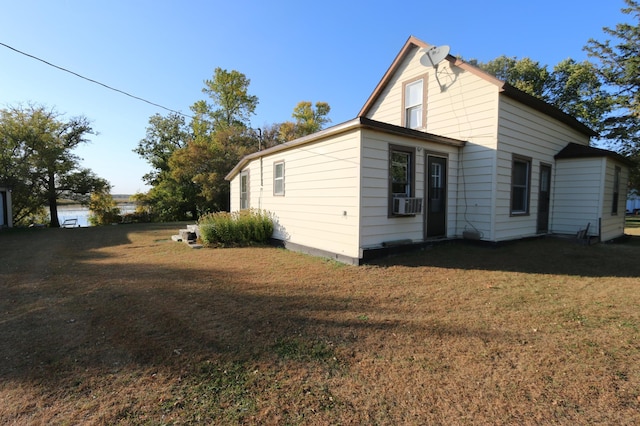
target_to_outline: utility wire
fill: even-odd
[[[189,118],[194,118],[191,116],[183,113],[163,106],[159,104],[155,103],[121,90],[84,76],[65,68],[51,63],[33,55],[27,53],[1,42],[0,45],[5,47],[18,53],[44,63],[50,66],[78,77],[106,88],[143,102],[183,116]]]

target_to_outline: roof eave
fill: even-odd
[[[574,129],[590,137],[598,136],[598,134],[590,128],[582,123],[572,116],[565,113],[559,109],[543,101],[516,88],[475,66],[468,63],[461,59],[449,54],[446,58],[452,65],[463,69],[496,86],[500,92],[509,97],[533,108],[568,125]],[[431,46],[414,36],[410,36],[360,111],[358,115],[360,117],[366,116],[376,100],[395,73],[399,65],[411,49],[416,47],[423,48]]]
[[[599,134],[575,118],[556,107],[534,96],[520,90],[507,83],[502,83],[500,91],[506,96],[522,103],[551,117],[556,119],[585,135],[591,137],[595,137]]]
[[[274,146],[270,148],[247,155],[241,159],[239,163],[225,176],[225,180],[230,181],[242,170],[246,164],[252,160],[281,151],[316,141],[316,140],[342,133],[360,125],[358,118],[348,121],[318,132]]]
[[[225,176],[225,180],[230,181],[251,161],[267,155],[294,148],[303,145],[311,143],[324,138],[331,137],[356,129],[369,129],[402,136],[415,138],[428,142],[432,142],[451,146],[460,147],[465,145],[466,141],[451,138],[402,127],[369,119],[364,117],[357,117],[357,118],[315,133],[260,151],[250,154],[242,158],[236,166]]]

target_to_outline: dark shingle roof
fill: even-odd
[[[596,157],[608,157],[628,165],[632,165],[631,160],[613,151],[575,143],[569,143],[559,152],[553,157],[556,159],[591,158]]]

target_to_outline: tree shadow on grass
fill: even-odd
[[[448,318],[447,295],[432,300],[430,290],[459,291],[433,283],[426,294],[418,292],[427,282],[409,281],[407,287],[394,284],[394,269],[348,267],[274,249],[192,250],[169,239],[174,227],[118,227],[75,233],[72,229],[34,243],[21,240],[1,247],[0,252],[10,262],[0,270],[0,394],[13,403],[21,397],[27,402],[12,411],[0,406],[0,420],[17,423],[219,423],[299,423],[327,412],[317,423],[348,423],[330,415],[333,405],[344,404],[339,413],[351,416],[356,407],[334,397],[335,386],[352,387],[357,404],[368,405],[371,399],[380,398],[383,409],[388,385],[402,387],[405,381],[425,377],[424,386],[452,372],[455,361],[488,374],[498,368],[509,379],[519,376],[508,362],[524,354],[518,348],[539,337],[517,327],[505,330],[504,323],[484,323],[477,318],[486,308],[477,291],[457,300],[455,316]],[[515,262],[533,251],[528,245],[493,248],[449,245],[416,254],[415,266],[429,262],[447,267],[491,267],[502,270],[535,270],[541,263]],[[560,253],[580,258],[594,247],[561,246]],[[406,410],[401,406],[391,415],[400,420]],[[270,416],[268,409],[281,405],[287,408]],[[542,245],[536,250],[553,254],[552,247]],[[463,389],[458,403],[474,392]],[[572,271],[566,267],[546,265],[547,269]],[[367,423],[367,412],[352,423]],[[504,361],[484,362],[504,353]],[[511,310],[521,319],[519,304]],[[414,271],[398,270],[406,278]],[[511,260],[507,267],[498,260]],[[48,413],[55,406],[59,414]]]
[[[400,265],[417,267],[430,266],[456,269],[498,271],[577,276],[592,277],[640,277],[640,236],[627,236],[617,242],[591,245],[583,245],[575,240],[549,237],[507,242],[493,245],[464,241],[455,241],[397,255],[375,261],[370,263],[382,266]]]
[[[360,297],[328,295],[321,291],[308,293],[299,288],[284,288],[278,282],[263,289],[256,268],[239,269],[215,265],[214,250],[197,251],[203,262],[169,266],[144,261],[123,263],[115,261],[102,264],[111,256],[94,249],[123,244],[121,254],[134,249],[149,250],[126,236],[131,230],[118,230],[111,236],[99,238],[97,233],[73,234],[64,230],[53,239],[42,240],[42,249],[65,248],[64,259],[49,258],[32,271],[9,271],[2,289],[5,300],[1,303],[0,338],[7,343],[0,350],[0,377],[7,380],[36,381],[54,388],[77,374],[112,374],[133,366],[166,368],[179,376],[188,365],[213,359],[230,360],[238,362],[277,362],[278,358],[317,360],[322,363],[335,358],[335,349],[357,345],[357,336],[363,333],[377,334],[382,342],[393,333],[419,333],[424,336],[463,335],[490,340],[504,339],[508,333],[482,330],[473,326],[462,328],[441,323],[430,326],[400,319],[394,307],[380,306],[365,295]],[[157,250],[150,257],[183,255],[187,249],[176,243],[166,240],[153,242]],[[372,310],[376,312],[375,319],[361,315]],[[164,233],[167,226],[156,228]]]
[[[346,293],[327,294],[322,287],[275,280],[264,283],[258,277],[260,266],[227,265],[220,251],[208,250],[191,251],[178,243],[153,240],[150,247],[122,234],[107,244],[124,244],[117,257],[104,253],[105,242],[82,239],[57,262],[49,258],[47,270],[5,275],[9,280],[0,285],[4,299],[0,303],[0,366],[0,379],[29,390],[40,405],[66,404],[68,411],[75,400],[92,407],[90,395],[139,386],[138,392],[145,393],[144,385],[157,373],[172,383],[170,410],[206,411],[215,418],[225,418],[218,403],[224,392],[233,392],[231,405],[240,405],[259,394],[247,398],[247,388],[254,385],[260,392],[278,380],[289,380],[289,374],[302,374],[310,383],[321,383],[333,374],[347,374],[352,356],[370,356],[370,342],[376,342],[376,350],[389,354],[403,346],[395,340],[417,336],[426,345],[436,346],[448,338],[500,342],[519,339],[508,331],[488,330],[474,324],[464,326],[435,321],[422,322],[406,317],[391,304],[382,304],[365,294],[356,296]],[[142,261],[132,262],[117,261],[138,250],[148,256],[184,256],[185,264]],[[299,383],[303,389],[286,390],[297,395],[315,391],[319,409],[332,398],[325,386]],[[262,371],[262,383],[252,385],[250,371]],[[201,398],[209,398],[209,408],[188,405]],[[104,423],[116,423],[122,414],[106,414]],[[255,248],[247,261],[260,262],[260,248]],[[123,394],[111,403],[126,405]],[[298,254],[282,253],[287,262]],[[331,265],[320,263],[319,271],[326,271]],[[201,260],[188,262],[188,255]],[[310,265],[306,257],[301,267]],[[296,265],[285,264],[295,272]]]
[[[93,370],[117,371],[127,365],[178,367],[185,360],[225,357],[239,361],[271,359],[284,341],[310,348],[317,344],[333,346],[351,345],[362,332],[387,336],[393,332],[418,333],[423,336],[466,335],[492,340],[503,338],[504,333],[442,324],[425,327],[406,321],[394,319],[396,311],[374,306],[374,302],[365,297],[360,298],[323,296],[251,294],[241,289],[247,287],[240,273],[232,279],[223,271],[209,268],[204,271],[164,270],[140,264],[139,268],[120,268],[108,280],[88,274],[80,281],[72,273],[60,274],[54,283],[39,282],[36,288],[12,289],[12,303],[0,322],[0,335],[8,344],[1,350],[3,362],[0,366],[0,378],[48,377],[55,381],[64,371],[73,372],[78,367]],[[220,274],[225,282],[207,281],[207,276]],[[125,276],[137,276],[136,281],[120,284]],[[360,313],[376,311],[375,320]],[[180,281],[168,277],[180,275]],[[96,278],[103,281],[96,285]]]

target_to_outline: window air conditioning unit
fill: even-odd
[[[418,198],[398,197],[393,199],[393,214],[398,215],[413,215],[422,213],[422,208],[423,198]]]

